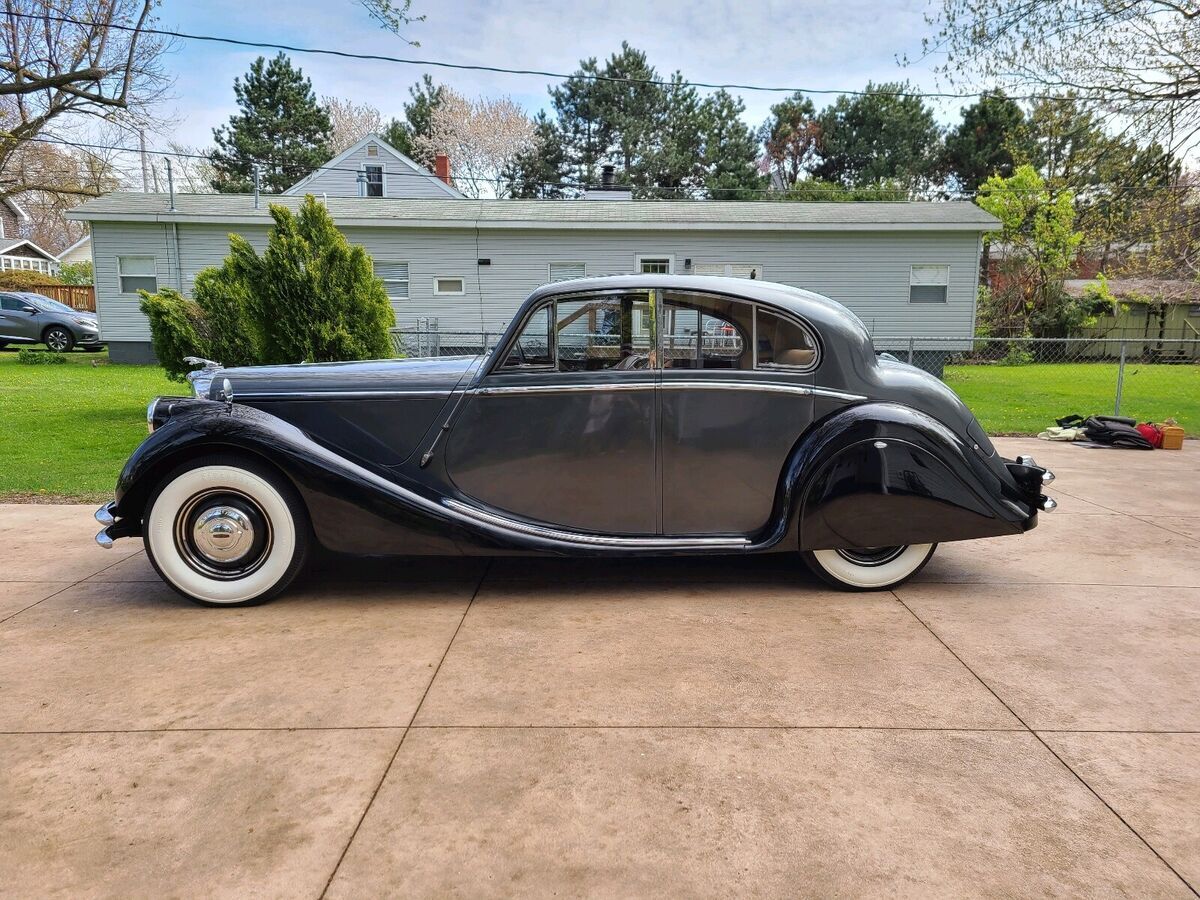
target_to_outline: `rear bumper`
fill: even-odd
[[[1005,459],[1003,461],[1010,475],[1016,484],[1024,500],[1040,511],[1051,512],[1057,507],[1056,501],[1043,493],[1043,488],[1055,480],[1055,474],[1046,468],[1038,466],[1032,456],[1022,455],[1013,460]]]

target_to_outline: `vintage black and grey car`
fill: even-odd
[[[316,543],[337,552],[367,555],[609,555],[799,553],[822,579],[848,589],[882,589],[906,580],[927,562],[939,542],[1021,533],[1035,526],[1038,512],[1055,506],[1041,491],[1054,476],[1027,458],[1002,460],[972,414],[943,382],[910,365],[877,356],[863,323],[839,303],[809,292],[772,283],[708,277],[637,275],[573,280],[539,288],[526,300],[494,351],[482,356],[223,369],[213,362],[191,375],[195,397],[159,397],[148,408],[150,433],[120,474],[115,500],[99,510],[101,545],[139,534],[159,575],[179,592],[203,603],[231,605],[265,600],[286,588]]]

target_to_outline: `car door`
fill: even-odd
[[[560,296],[530,312],[511,347],[498,349],[452,427],[447,440],[446,463],[449,477],[463,494],[481,504],[522,519],[601,534],[652,535],[659,531],[656,474],[656,383],[659,375],[652,362],[655,324],[649,292],[608,292],[596,294]]]
[[[813,421],[812,372],[816,362],[816,344],[808,330],[799,323],[748,301],[724,297],[666,292],[661,305],[661,428],[659,445],[661,480],[662,528],[665,535],[750,534],[767,524],[782,469],[798,437]]]
[[[39,339],[38,314],[27,311],[35,307],[27,300],[15,294],[0,294],[0,338],[20,340],[35,340]]]

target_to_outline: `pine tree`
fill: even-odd
[[[244,79],[235,79],[234,88],[240,112],[230,118],[228,125],[214,130],[214,140],[217,146],[211,157],[216,174],[212,184],[220,192],[245,192],[252,189],[254,164],[260,164],[262,171],[261,190],[272,193],[281,192],[329,160],[331,156],[328,145],[332,127],[327,112],[318,103],[310,80],[281,52],[268,63],[263,56],[255,61]]]
[[[504,192],[509,198],[524,199],[560,199],[568,196],[568,191],[561,186],[566,177],[566,150],[562,136],[555,122],[542,111],[534,119],[535,135],[535,146],[529,151],[520,155],[503,175]]]
[[[404,119],[392,118],[381,135],[388,144],[429,168],[433,166],[433,158],[426,158],[419,148],[418,138],[427,137],[431,132],[434,111],[444,99],[445,87],[434,83],[427,73],[421,81],[409,88],[411,101],[404,104]]]
[[[759,144],[754,134],[741,118],[745,108],[743,101],[721,89],[704,100],[700,112],[703,147],[704,188],[709,197],[718,200],[753,200],[764,185],[764,180],[758,170]]]
[[[973,192],[992,175],[1011,176],[1015,166],[1030,156],[1032,150],[1024,124],[1025,116],[1020,106],[1001,91],[984,93],[978,101],[962,110],[962,121],[947,135],[945,143],[945,162],[949,173],[962,191]]]

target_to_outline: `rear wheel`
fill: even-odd
[[[803,556],[810,569],[826,582],[840,589],[869,591],[887,589],[901,584],[921,570],[933,554],[937,544],[921,544],[884,547],[804,551]]]
[[[50,350],[56,352],[67,352],[71,350],[75,343],[74,338],[69,330],[61,326],[52,326],[43,333],[43,341]]]
[[[310,523],[302,501],[290,483],[266,466],[237,457],[215,456],[192,461],[170,473],[159,486],[147,507],[143,531],[148,557],[161,578],[183,596],[205,605],[240,606],[264,602],[283,591],[303,567],[310,547]]]

